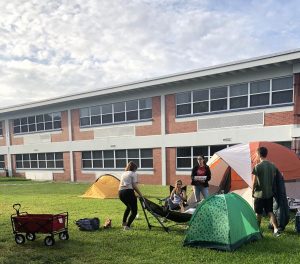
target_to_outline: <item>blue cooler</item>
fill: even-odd
[[[297,233],[300,233],[300,212],[297,212],[295,218],[295,229]]]

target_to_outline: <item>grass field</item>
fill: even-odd
[[[135,220],[133,230],[125,231],[121,230],[121,223],[124,206],[118,199],[103,200],[97,199],[85,199],[78,197],[88,188],[88,184],[41,182],[35,182],[0,178],[0,263],[87,263],[91,264],[98,263],[169,263],[173,264],[206,263],[300,263],[300,235],[295,233],[293,223],[289,224],[280,238],[274,238],[267,228],[267,221],[263,221],[264,238],[257,242],[245,245],[234,252],[222,252],[214,250],[183,247],[184,230],[181,226],[173,228],[170,233],[165,233],[162,229],[156,228],[149,231],[141,209],[139,207],[139,218]],[[55,214],[68,210],[69,216],[69,231],[70,239],[66,241],[61,241],[55,236],[56,244],[51,247],[46,247],[43,242],[44,234],[38,235],[34,242],[27,241],[22,245],[17,245],[14,240],[10,219],[11,214],[15,212],[11,205],[15,203],[20,203],[23,211],[30,213],[48,213]],[[111,229],[92,232],[79,231],[73,221],[85,217],[99,217],[102,226],[106,218],[111,218],[113,227]],[[154,197],[165,197],[168,192],[167,187],[142,185],[141,189],[144,195]]]

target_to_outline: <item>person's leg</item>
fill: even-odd
[[[254,201],[254,210],[256,214],[257,222],[259,227],[261,226],[261,222],[263,210],[263,199],[255,198]]]
[[[128,196],[128,190],[123,190],[119,191],[119,197],[121,201],[125,204],[126,208],[123,215],[122,225],[124,226],[127,225],[127,219],[129,215],[130,211],[130,200]]]
[[[194,194],[195,198],[195,201],[198,202],[200,201],[200,186],[195,186],[194,184],[193,189]]]
[[[273,225],[274,231],[273,229],[275,235],[277,235],[278,231],[278,225],[277,220],[273,212],[273,196],[272,198],[266,199],[264,199],[264,209],[266,213],[267,213],[270,218],[271,224]]]
[[[129,206],[131,211],[131,213],[128,219],[127,226],[130,227],[130,226],[134,220],[137,214],[137,199],[135,195],[133,189],[132,192],[130,194]]]
[[[203,196],[204,200],[205,199],[209,196],[208,187],[199,186],[201,187],[201,192]]]

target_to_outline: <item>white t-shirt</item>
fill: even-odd
[[[125,171],[121,176],[119,188],[119,190],[129,189],[133,189],[132,183],[136,183],[138,182],[137,177],[137,173],[132,171]]]

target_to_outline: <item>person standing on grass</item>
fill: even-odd
[[[123,221],[122,225],[124,230],[130,230],[130,227],[135,218],[137,214],[137,198],[134,191],[136,191],[140,197],[142,194],[139,189],[137,185],[137,176],[136,169],[137,171],[137,166],[134,162],[130,161],[127,165],[125,169],[125,171],[121,176],[119,188],[119,196],[120,200],[124,203],[126,207],[125,211],[123,215]]]
[[[252,172],[253,176],[253,189],[252,189],[254,200],[254,208],[259,226],[260,228],[263,211],[264,209],[266,214],[270,217],[270,220],[274,228],[274,236],[279,236],[278,226],[277,221],[273,212],[273,183],[275,178],[276,172],[276,168],[274,164],[270,162],[266,159],[268,153],[268,149],[264,147],[259,147],[257,150],[257,155],[259,162],[254,168]]]
[[[208,189],[209,185],[208,182],[211,178],[211,172],[209,166],[206,164],[205,159],[203,155],[198,155],[197,160],[198,164],[192,169],[191,178],[192,180],[191,185],[193,185],[193,190],[195,197],[196,202],[200,202],[200,196],[201,192],[205,200],[208,197],[209,193]],[[202,179],[197,179],[196,175],[197,176],[206,176],[206,178],[201,180]]]

